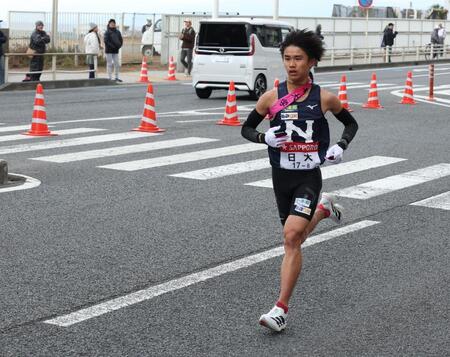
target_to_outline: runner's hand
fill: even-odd
[[[265,140],[266,144],[272,147],[277,148],[281,147],[288,139],[287,133],[285,132],[281,132],[275,133],[280,130],[280,126],[275,126],[277,127],[273,127],[266,131],[265,136]]]
[[[327,152],[325,158],[328,162],[335,164],[337,164],[341,162],[343,158],[343,151],[344,151],[339,145],[335,144],[327,150]]]

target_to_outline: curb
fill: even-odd
[[[80,87],[107,86],[111,86],[118,85],[118,82],[103,78],[98,79],[84,79],[62,80],[49,81],[35,82],[14,82],[5,84],[0,86],[0,92],[3,91],[30,90],[34,90],[39,82],[47,89],[75,88]]]

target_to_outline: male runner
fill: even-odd
[[[336,164],[342,160],[343,153],[357,132],[358,126],[352,115],[342,107],[340,100],[336,96],[313,83],[309,76],[310,71],[322,57],[324,50],[322,40],[310,31],[299,30],[288,33],[280,48],[288,80],[261,96],[242,128],[242,136],[253,142],[267,144],[272,171],[273,186],[280,218],[283,225],[284,245],[285,254],[281,266],[281,280],[279,297],[275,305],[268,313],[261,316],[258,323],[275,331],[285,330],[289,301],[300,273],[302,264],[301,245],[321,220],[329,217],[338,224],[342,219],[342,208],[334,203],[334,198],[323,193],[319,203],[322,181],[320,167],[325,161]],[[329,110],[345,127],[341,139],[334,145],[329,148],[330,137],[328,123],[323,115]],[[270,123],[270,128],[265,134],[255,130],[267,114],[274,116]]]

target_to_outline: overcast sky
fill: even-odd
[[[171,13],[178,14],[182,12],[211,12],[213,0],[128,0],[124,1],[106,0],[58,0],[60,12],[117,12],[164,13]],[[279,0],[279,16],[331,17],[333,4],[352,5],[358,5],[358,0]],[[219,12],[238,12],[244,15],[271,15],[273,11],[273,0],[219,0]],[[6,22],[8,11],[51,11],[52,5],[52,0],[0,0],[0,18]],[[409,7],[411,2],[415,9],[427,9],[432,5],[438,3],[448,7],[448,0],[373,0],[374,6],[392,6],[404,8]]]

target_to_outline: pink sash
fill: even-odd
[[[270,120],[274,118],[277,113],[284,109],[291,104],[301,98],[312,85],[312,81],[310,79],[307,84],[297,88],[293,91],[285,96],[277,100],[277,101],[269,110],[269,112],[266,118]]]

